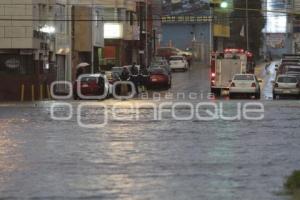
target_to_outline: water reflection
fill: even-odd
[[[18,169],[20,161],[20,154],[18,150],[19,148],[19,144],[16,139],[12,138],[13,132],[11,128],[11,124],[15,122],[15,119],[8,119],[4,120],[0,119],[0,131],[1,129],[0,136],[0,185],[3,187],[9,182],[10,178],[10,174]]]

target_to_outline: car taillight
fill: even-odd
[[[278,83],[275,83],[274,87],[277,88],[279,87]]]
[[[98,81],[92,81],[88,83],[90,84],[89,85],[94,87],[98,85],[97,82]]]
[[[235,87],[235,83],[233,81],[231,84],[231,87]]]
[[[256,83],[252,83],[251,87],[256,87]]]
[[[217,75],[214,73],[212,73],[211,76],[213,78]]]

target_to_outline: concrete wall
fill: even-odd
[[[33,48],[33,41],[32,37],[33,33],[33,21],[23,21],[17,19],[31,19],[33,16],[33,8],[31,0],[27,0],[21,3],[24,5],[22,5],[18,2],[11,0],[1,0],[0,11],[0,19],[5,19],[0,21],[0,48],[12,49],[25,48]],[[18,3],[19,5],[12,5]]]
[[[82,6],[75,6],[74,9],[75,22],[74,23],[74,39],[75,37],[74,44],[74,50],[79,51],[87,51],[85,52],[91,51],[92,47],[92,42],[91,38],[92,34],[91,32],[92,30],[92,26],[91,22],[83,21],[79,21],[82,20],[88,20],[92,13],[92,9],[88,7]]]

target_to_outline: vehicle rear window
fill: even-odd
[[[236,75],[234,78],[234,80],[246,80],[253,81],[254,80],[254,76],[252,75]]]
[[[151,65],[150,66],[149,68],[151,69],[158,68],[160,67],[158,63],[154,63]]]
[[[166,71],[164,69],[158,68],[154,68],[156,69],[151,69],[150,72],[150,74],[166,74]]]
[[[153,62],[152,65],[157,65],[155,66],[160,65],[164,65],[165,64],[162,60],[161,62],[157,61],[155,62]]]
[[[83,77],[82,79],[81,77],[81,82],[88,83],[93,82],[97,82],[97,78],[95,77]]]
[[[171,56],[170,61],[180,61],[184,59],[181,57],[172,57]]]
[[[284,83],[296,83],[297,81],[298,80],[294,77],[278,77],[278,78],[277,82]]]

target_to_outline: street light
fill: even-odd
[[[40,31],[44,33],[52,34],[55,33],[55,27],[47,25],[44,25],[44,26],[40,28]]]
[[[224,1],[220,3],[220,8],[228,8],[228,2],[226,1]]]
[[[227,1],[223,1],[219,3],[210,3],[210,7],[213,8],[218,8],[225,9],[229,7],[229,3]]]

